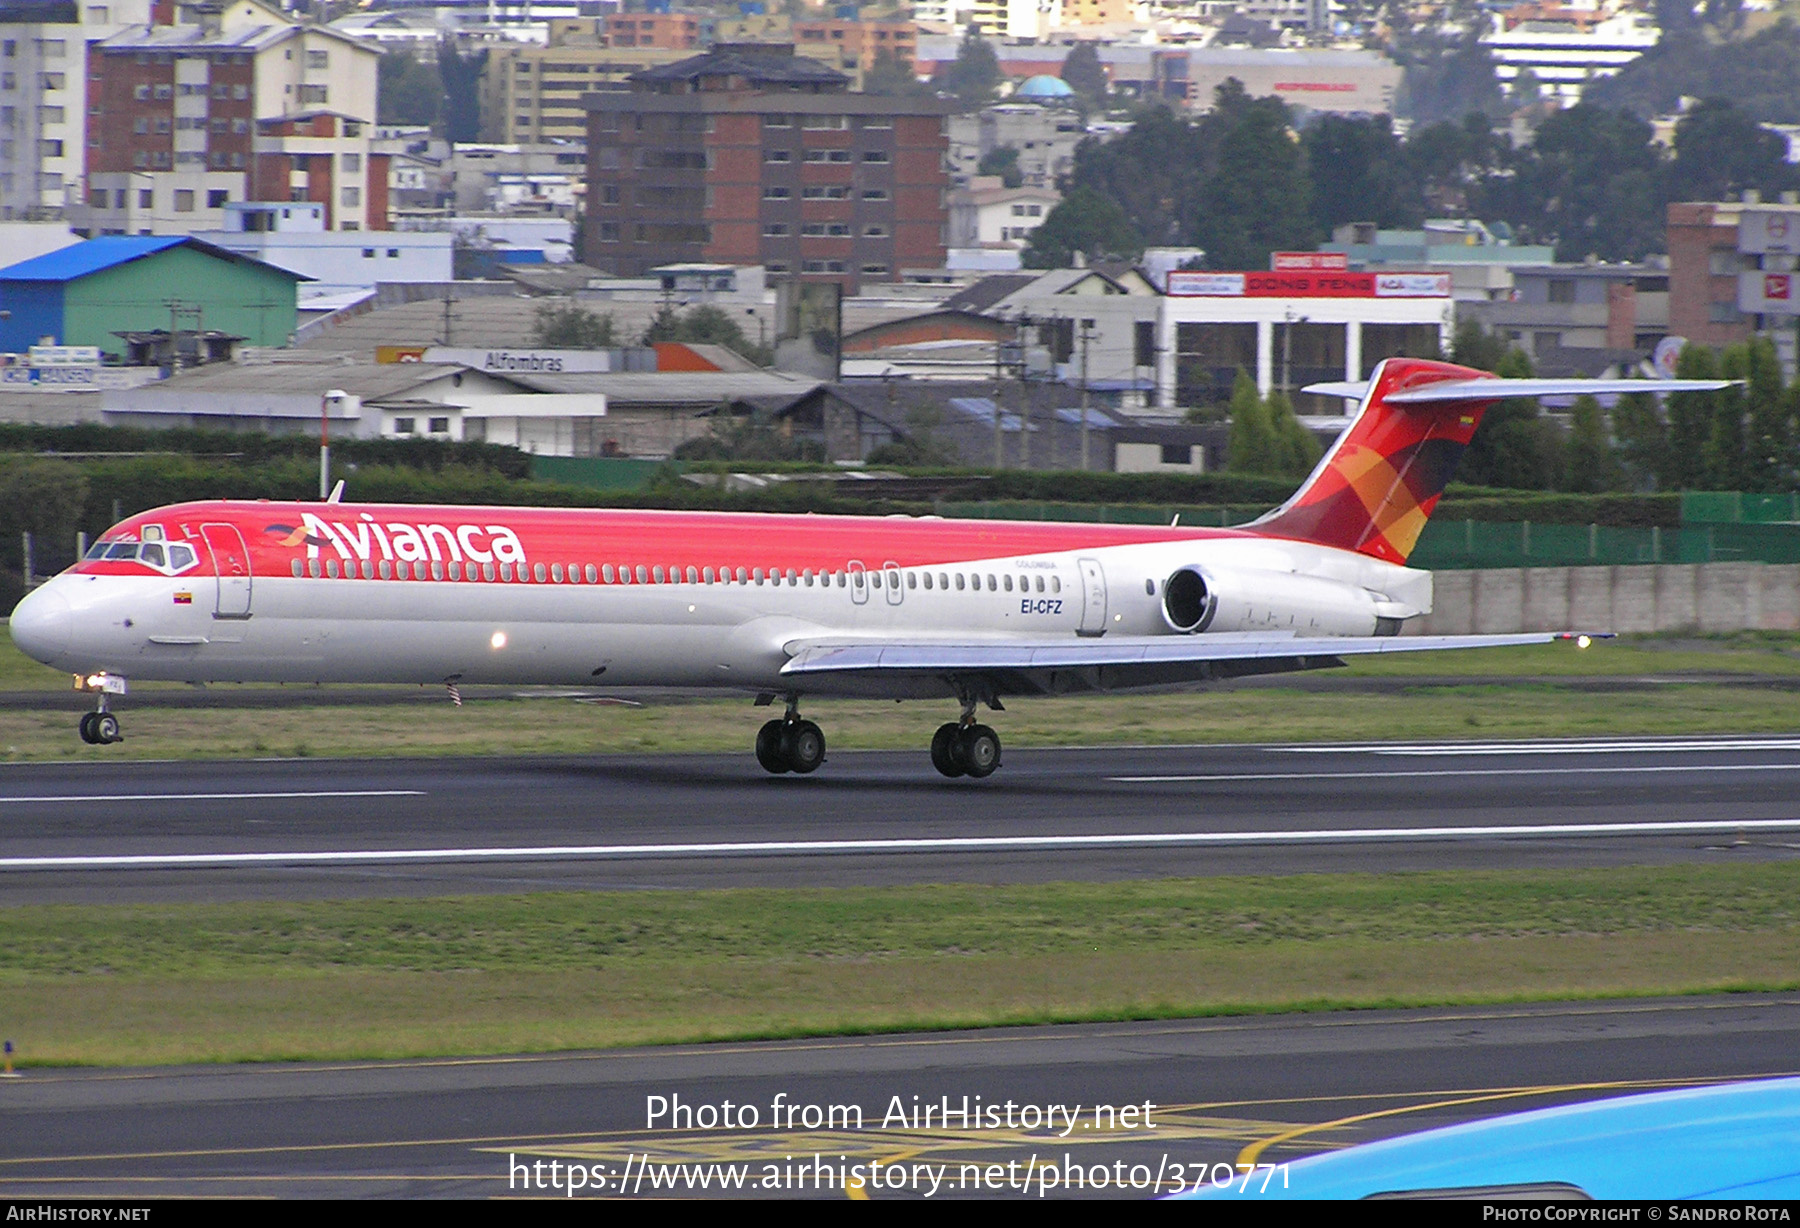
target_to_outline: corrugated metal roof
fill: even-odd
[[[180,246],[190,246],[206,254],[235,263],[258,265],[298,281],[311,281],[316,279],[228,251],[186,235],[166,236],[100,236],[0,269],[0,281],[27,281],[68,282]]]

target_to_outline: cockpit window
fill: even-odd
[[[141,543],[125,541],[101,541],[92,546],[84,557],[88,560],[125,561],[134,560],[170,574],[178,574],[196,565],[197,557],[192,547],[176,543],[165,545],[159,542]]]

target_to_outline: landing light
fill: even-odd
[[[495,631],[490,638],[490,645],[492,649],[497,650],[505,648],[507,643],[507,634],[503,631]]]
[[[1587,649],[1591,644],[1593,639],[1588,635],[1584,634],[1577,637],[1577,646],[1581,649]]]

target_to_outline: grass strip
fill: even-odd
[[[1465,685],[1408,687],[1396,693],[1312,693],[1280,688],[1134,696],[1095,696],[1007,700],[1007,712],[992,719],[1008,748],[1102,745],[1485,738],[1790,733],[1800,730],[1800,691],[1682,683],[1625,697],[1555,683],[1501,684],[1472,681]],[[78,740],[74,713],[0,710],[0,761],[220,758],[724,752],[748,754],[757,726],[770,714],[740,698],[632,708],[547,698],[468,701],[463,707],[404,705],[235,709],[158,708],[151,699],[120,711],[127,739],[119,745],[91,748]],[[804,711],[823,726],[832,750],[897,749],[923,752],[937,723],[955,716],[952,703],[807,700]]]
[[[1291,1010],[1800,988],[1800,861],[1773,863],[1585,870],[1260,877],[1014,886],[938,885],[888,888],[565,893],[421,900],[12,907],[0,909],[0,1030],[27,1062],[120,1064],[287,1059],[338,1059],[529,1051],[739,1038]]]

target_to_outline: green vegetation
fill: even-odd
[[[25,1062],[122,1064],[511,1052],[729,1038],[1460,1002],[1787,989],[1800,985],[1800,863],[1599,870],[1220,878],[1091,884],[951,885],[872,889],[604,892],[426,900],[8,907],[0,956],[0,1023]]]
[[[617,345],[613,318],[609,315],[591,311],[574,302],[548,301],[538,306],[534,314],[534,339],[536,344],[549,348],[602,349]]]

